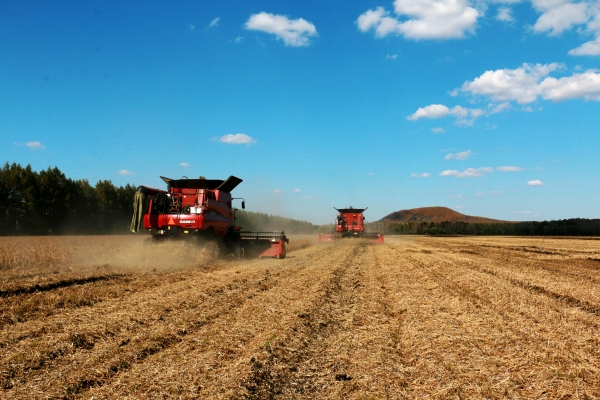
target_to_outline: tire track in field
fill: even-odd
[[[19,371],[22,378],[11,394],[28,393],[27,389],[21,392],[20,387],[26,386],[38,376],[44,375],[47,387],[45,391],[59,397],[68,397],[79,396],[89,389],[101,387],[109,383],[119,375],[137,365],[142,364],[148,359],[183,342],[186,338],[228,316],[244,303],[260,293],[266,292],[277,286],[282,280],[288,279],[304,267],[290,262],[298,268],[289,268],[282,277],[269,276],[266,280],[264,269],[259,267],[261,263],[257,261],[250,264],[256,265],[260,268],[256,270],[248,268],[239,276],[233,270],[241,268],[241,262],[230,265],[231,271],[220,271],[222,282],[215,286],[210,280],[203,282],[204,275],[190,277],[192,282],[178,282],[173,285],[159,286],[146,292],[155,292],[155,298],[152,302],[165,305],[169,310],[159,317],[140,321],[141,325],[117,333],[109,337],[95,338],[96,347],[92,344],[86,348],[86,334],[77,336],[61,334],[63,340],[56,340],[56,346],[59,350],[50,350],[40,363],[29,365]],[[178,292],[182,286],[184,291],[170,295],[160,295],[166,290]],[[98,311],[91,310],[89,317],[93,317]],[[52,377],[63,384],[51,383]],[[128,314],[127,309],[114,312]],[[78,338],[83,338],[80,343],[74,343]],[[199,291],[206,294],[200,296],[195,293]],[[142,294],[135,296],[144,301]],[[134,308],[136,304],[124,305]],[[199,280],[200,286],[194,287]],[[82,318],[74,316],[74,320]],[[66,360],[61,363],[61,358]]]
[[[186,279],[189,273],[198,272],[211,272],[233,265],[222,259],[209,266],[200,264],[199,266],[182,271],[151,273],[146,272],[108,273],[101,275],[83,276],[40,284],[27,285],[10,289],[5,289],[4,293],[14,293],[5,297],[0,297],[0,330],[8,325],[12,325],[67,312],[72,309],[92,306],[97,303],[111,299],[122,298],[147,289],[159,286],[168,282],[175,282]],[[4,347],[9,344],[36,335],[35,331],[31,334],[19,335],[20,339],[14,339],[8,340],[0,335],[0,348]]]
[[[539,321],[527,314],[519,313],[520,304],[513,304],[517,298],[506,289],[511,287],[510,283],[500,284],[483,278],[490,275],[483,274],[479,277],[461,272],[461,266],[441,255],[429,252],[422,261],[411,256],[411,262],[415,262],[419,270],[431,277],[440,286],[431,288],[434,292],[442,290],[459,299],[460,303],[452,306],[452,320],[440,319],[440,323],[446,333],[436,341],[455,340],[459,348],[445,350],[437,345],[438,350],[429,354],[436,364],[444,367],[451,378],[450,386],[455,385],[468,397],[496,397],[502,393],[504,397],[536,397],[542,395],[557,397],[559,393],[578,391],[582,394],[600,394],[596,388],[598,366],[593,363],[597,358],[592,331],[587,330],[577,335],[578,328],[570,328],[568,323],[561,321],[559,326],[554,327],[552,315],[547,316],[537,307]],[[451,364],[448,360],[456,357],[455,352],[469,351],[472,361],[461,357],[459,364]],[[524,387],[518,383],[534,379],[538,381],[538,387]],[[477,380],[470,376],[457,381],[459,371],[463,374],[469,370],[476,374]],[[440,311],[445,310],[455,302],[449,299],[436,307]],[[481,371],[491,370],[496,372],[491,375],[482,375]],[[471,392],[480,385],[482,392],[478,394]],[[468,396],[465,391],[467,382],[471,388]],[[438,312],[435,317],[448,318]],[[456,336],[456,328],[464,332]],[[464,343],[468,343],[468,350],[464,349]]]
[[[485,308],[501,316],[507,320],[515,320],[510,314],[504,312],[496,307],[492,302],[485,298],[480,296],[472,290],[450,279],[444,275],[438,272],[433,268],[429,266],[424,262],[412,256],[406,257],[411,260],[411,262],[418,266],[419,269],[425,272],[434,279],[434,281],[450,293],[462,299],[466,299],[479,309]]]
[[[344,314],[350,313],[353,306],[356,292],[362,289],[356,271],[360,265],[360,260],[365,254],[365,244],[361,242],[355,246],[340,264],[333,269],[329,280],[325,285],[323,294],[309,310],[298,315],[300,321],[290,328],[279,341],[266,348],[267,358],[253,358],[251,373],[242,381],[242,385],[246,390],[245,397],[249,399],[264,399],[312,396],[319,391],[323,379],[328,381],[326,385],[331,386],[333,382],[352,379],[342,369],[342,365],[337,366],[337,373],[333,374],[334,365],[322,365],[319,356],[325,353],[328,339],[339,333],[345,319]]]
[[[92,306],[97,303],[109,299],[125,296],[142,288],[153,285],[152,279],[145,280],[130,274],[113,274],[106,276],[97,276],[86,278],[67,280],[45,285],[38,285],[14,290],[4,291],[14,293],[0,299],[0,330],[9,325],[14,325],[41,318],[46,318],[70,309]],[[0,348],[16,341],[3,338],[0,341]],[[26,338],[27,334],[20,337]]]
[[[492,301],[477,293],[477,291],[471,288],[453,280],[448,276],[437,271],[420,260],[412,259],[423,270],[435,279],[437,283],[444,287],[450,292],[455,294],[461,298],[467,299],[473,303],[477,308],[485,308],[501,316],[507,321],[515,324],[516,320],[513,313],[506,312],[497,307]],[[545,295],[551,299],[555,300],[561,295],[552,296],[545,293],[543,287],[536,291],[526,283],[513,279],[505,278],[495,273],[484,268],[479,268],[475,266],[462,264],[460,266],[442,257],[433,255],[429,256],[439,264],[448,263],[457,267],[463,267],[475,272],[496,278],[511,285],[525,290],[532,294],[538,294]],[[539,324],[539,320],[534,316],[524,312],[520,311],[517,314],[535,324]],[[523,338],[529,338],[527,333],[519,332]],[[588,325],[590,321],[580,321]],[[554,308],[556,312],[561,312],[558,308]],[[565,302],[569,306],[573,305]]]
[[[592,315],[600,315],[600,307],[596,304],[586,300],[575,297],[571,295],[557,292],[540,285],[512,277],[505,276],[505,274],[500,272],[502,269],[508,270],[515,269],[514,265],[501,260],[496,260],[488,254],[483,254],[468,251],[463,257],[453,254],[453,256],[458,257],[465,262],[464,266],[472,270],[490,275],[533,293],[542,295],[560,302],[564,305],[582,310]],[[563,269],[556,268],[545,265],[545,260],[539,260],[525,259],[525,264],[534,271],[541,270],[552,272],[556,277],[558,282],[563,281],[563,277],[575,278],[583,283],[600,283],[600,280],[588,275],[577,273],[568,272]],[[473,260],[473,257],[481,258],[482,261],[495,261],[498,265],[496,266],[500,271],[494,271],[488,268],[479,266],[478,260]],[[522,271],[523,263],[519,267],[519,274],[523,274],[527,271]],[[591,324],[588,320],[587,325]]]
[[[515,314],[503,310],[498,307],[490,300],[480,295],[474,290],[467,286],[453,280],[446,274],[436,271],[436,269],[425,262],[412,256],[407,256],[419,269],[428,275],[441,287],[450,294],[470,303],[476,308],[480,310],[485,310],[500,317],[505,321],[513,325],[519,325]],[[531,342],[529,333],[520,329],[514,329],[514,327],[510,330],[516,334],[525,342]],[[439,263],[447,263],[451,262],[446,258],[442,258],[432,253],[428,253],[427,257]],[[531,320],[532,322],[539,323],[532,316],[525,313],[519,313],[523,318]]]
[[[115,273],[111,274],[68,279],[58,281],[44,284],[36,284],[31,286],[19,287],[14,289],[0,290],[0,298],[12,296],[16,296],[38,292],[42,292],[69,287],[75,285],[80,285],[102,281],[126,280],[132,274],[124,274]]]
[[[301,320],[298,315],[312,309],[312,305],[318,302],[330,280],[330,274],[345,256],[348,246],[315,246],[283,261],[265,260],[265,265],[274,266],[271,275],[281,274],[281,283],[268,291],[258,293],[229,315],[194,333],[186,336],[184,341],[159,354],[147,358],[146,362],[136,365],[110,384],[98,389],[93,387],[86,395],[96,398],[112,398],[117,393],[142,397],[162,394],[187,398],[242,398],[247,395],[247,390],[239,385],[251,375],[251,358],[262,360],[268,357],[267,349],[280,339]]]
[[[478,265],[477,261],[472,260],[468,255],[460,259],[467,262],[462,265],[471,270],[490,275],[535,294],[539,294],[558,301],[567,306],[579,309],[596,316],[600,315],[600,307],[594,303],[565,294],[559,293],[536,284],[531,283],[521,279],[508,277],[501,273]],[[559,276],[569,276],[578,279],[584,278],[595,283],[600,283],[599,281],[592,277],[571,273],[555,268],[547,267],[543,265],[536,265],[537,268],[554,272]],[[503,268],[508,269],[512,265],[501,262],[498,268]],[[474,256],[480,257],[486,260],[491,259],[481,254],[475,254]],[[597,327],[599,325],[593,324]]]
[[[528,267],[549,271],[559,276],[567,276],[576,278],[594,283],[600,283],[600,266],[596,265],[595,259],[588,257],[588,259],[576,258],[569,259],[570,254],[563,252],[555,252],[543,250],[527,251],[525,252],[544,254],[561,255],[566,258],[562,260],[556,259],[543,259],[531,258],[527,255],[514,256],[523,250],[508,247],[499,246],[480,243],[474,244],[461,244],[465,249],[458,249],[459,252],[477,256],[492,260],[492,259],[505,266],[514,267],[514,262],[510,263],[506,261],[517,258],[523,259]],[[438,241],[434,246],[447,252],[454,254],[453,249],[449,243],[445,243]],[[559,268],[551,266],[558,261],[562,261],[566,265]],[[588,251],[573,252],[587,255],[592,254]],[[495,249],[494,253],[490,253],[487,248]],[[568,268],[580,272],[572,272],[565,269]],[[479,252],[480,248],[484,253]],[[493,258],[490,254],[494,254]]]
[[[403,356],[401,339],[405,321],[406,308],[399,307],[395,295],[403,292],[399,284],[402,280],[398,273],[406,265],[386,256],[388,252],[386,246],[372,245],[366,248],[367,252],[360,260],[359,277],[362,289],[356,294],[357,301],[350,322],[331,343],[330,347],[340,350],[331,355],[336,364],[351,379],[336,382],[334,387],[322,390],[314,397],[335,399],[344,398],[394,398],[408,383],[406,361]]]
[[[570,269],[582,270],[589,273],[578,272],[571,272],[566,270],[565,266],[559,268],[548,265],[553,261],[525,258],[528,267],[534,268],[554,273],[557,277],[566,276],[588,282],[599,284],[600,282],[600,277],[589,275],[590,272],[597,272],[600,268],[596,266],[589,267],[584,264],[588,260],[578,259],[565,260],[565,264],[567,264]],[[490,258],[488,253],[481,254],[474,252],[469,254],[471,254],[488,259]],[[500,265],[507,266],[512,266],[512,265],[502,260],[497,260]],[[496,247],[494,246],[485,246],[479,245],[482,247]],[[584,266],[579,265],[581,262]]]
[[[161,285],[185,280],[188,274],[184,273],[151,274],[145,273],[137,274],[124,274],[119,278],[100,279],[89,283],[69,286],[45,292],[35,292],[31,294],[0,299],[0,305],[2,312],[0,316],[0,349],[15,345],[22,340],[41,337],[47,333],[47,326],[42,322],[40,327],[34,327],[41,324],[39,320],[71,313],[78,309],[96,306],[100,303],[107,301],[115,301],[148,290],[154,290]]]
[[[557,300],[567,306],[579,309],[596,316],[600,315],[600,307],[593,303],[564,294],[561,294],[538,285],[536,285],[526,281],[507,277],[494,271],[471,264],[465,266],[472,270],[490,275],[507,282],[513,285],[524,289],[532,293],[543,295],[551,299]],[[563,275],[573,275],[564,273]],[[594,326],[599,327],[595,323]]]
[[[459,291],[472,301],[479,301],[487,306],[486,308],[501,315],[512,332],[520,336],[520,342],[526,344],[536,356],[532,361],[537,364],[545,364],[549,362],[541,357],[546,343],[559,343],[570,350],[556,353],[551,356],[559,369],[566,365],[572,371],[577,371],[578,380],[573,382],[590,381],[597,381],[597,368],[591,360],[598,359],[597,340],[590,330],[597,326],[596,320],[583,319],[581,315],[573,314],[553,305],[557,299],[527,287],[523,287],[508,279],[502,279],[491,281],[482,278],[486,275],[496,277],[469,266],[465,266],[436,254],[429,255],[445,272],[444,276],[431,267],[427,267],[432,273],[458,287]],[[531,295],[531,300],[523,302],[534,306],[521,307],[513,302],[519,297],[511,296],[508,290],[511,286],[525,291]],[[463,267],[482,276],[474,276],[470,280],[469,275],[459,272]],[[577,334],[587,339],[582,343],[572,339]],[[538,302],[534,298],[541,294],[546,300],[546,304]],[[548,307],[552,313],[540,312],[540,307]],[[486,291],[487,286],[498,286],[496,290]],[[572,304],[564,303],[564,299],[560,299],[559,303],[572,308]],[[500,303],[505,307],[507,311],[500,309]],[[564,317],[569,318],[570,322],[563,322]],[[468,287],[464,285],[463,279],[467,280]],[[554,329],[548,330],[549,325]],[[445,268],[446,264],[452,268]],[[499,330],[504,328],[498,325]],[[559,378],[554,377],[558,383]]]
[[[225,284],[207,291],[208,306],[213,311],[189,324],[176,330],[168,329],[166,334],[160,334],[161,327],[169,326],[171,321],[168,315],[145,321],[140,319],[138,324],[123,332],[115,326],[117,334],[94,334],[96,330],[85,325],[91,321],[76,321],[71,333],[61,332],[54,338],[54,345],[38,353],[36,357],[2,369],[0,377],[4,388],[9,389],[18,384],[24,384],[41,374],[46,374],[50,363],[52,368],[57,367],[61,359],[68,356],[69,362],[76,358],[91,356],[85,350],[105,348],[125,348],[134,336],[141,345],[123,355],[103,360],[103,353],[99,359],[91,357],[97,363],[94,368],[101,371],[94,379],[85,371],[79,371],[86,378],[74,378],[74,383],[66,384],[66,395],[74,395],[92,386],[98,386],[119,372],[129,368],[132,364],[143,361],[147,357],[173,345],[189,332],[196,330],[230,311],[229,306],[240,304],[239,299],[233,300],[232,297],[241,296],[242,300],[259,290],[268,290],[268,287],[255,287],[249,279],[243,279],[247,282],[241,282],[237,285]],[[156,291],[165,290],[161,285],[146,291]],[[220,302],[229,305],[225,308],[217,306]],[[89,317],[94,318],[95,314],[93,306]],[[127,310],[117,309],[113,313],[121,313]],[[121,324],[125,322],[117,319],[114,324]],[[63,321],[57,317],[65,326],[68,321]],[[75,320],[81,317],[73,316]],[[106,363],[104,368],[99,366]],[[157,331],[158,335],[151,333]],[[78,353],[84,353],[78,357]]]
[[[500,377],[483,375],[482,370],[488,369],[487,360],[490,352],[485,339],[479,331],[482,325],[487,325],[495,318],[504,319],[502,313],[499,314],[484,301],[448,279],[428,265],[428,259],[434,253],[427,251],[414,257],[414,250],[392,247],[388,259],[394,257],[403,260],[404,269],[396,271],[397,282],[403,282],[399,288],[402,292],[396,292],[397,303],[402,307],[403,328],[400,332],[404,378],[391,394],[391,398],[495,398],[503,390],[501,386],[505,384]],[[492,335],[495,340],[505,341],[503,332],[501,328]],[[482,388],[482,383],[487,381],[488,388]]]

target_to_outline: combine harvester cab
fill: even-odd
[[[333,208],[339,211],[335,221],[335,233],[329,234],[319,234],[316,241],[320,242],[329,241],[333,239],[342,238],[363,238],[375,240],[375,243],[384,243],[384,234],[366,233],[364,226],[365,219],[363,213],[368,207],[364,209],[356,209],[352,207],[341,209]]]
[[[167,185],[167,191],[143,186],[138,187],[134,200],[134,211],[130,231],[137,233],[142,223],[145,229],[149,230],[154,240],[170,238],[175,239],[193,239],[197,241],[215,241],[229,253],[239,255],[257,255],[261,257],[286,258],[286,245],[289,241],[283,232],[243,232],[240,227],[235,226],[235,211],[232,206],[233,197],[230,192],[241,183],[242,179],[232,176],[225,180],[209,180],[202,177],[195,179],[184,178],[177,180],[160,176]],[[245,201],[242,201],[242,209],[245,209]]]

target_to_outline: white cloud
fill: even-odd
[[[539,97],[546,100],[559,101],[579,98],[587,100],[600,100],[600,73],[595,70],[588,70],[582,73],[576,73],[570,76],[556,78],[548,76],[551,72],[564,69],[564,64],[554,63],[544,65],[538,64],[533,65],[525,63],[523,66],[512,70],[506,69],[487,71],[472,81],[465,82],[461,87],[461,91],[476,96],[485,96],[497,101],[515,101],[520,104],[534,103]]]
[[[508,4],[513,4],[521,2],[521,0],[491,0],[491,3]]]
[[[539,32],[548,32],[550,36],[558,35],[576,25],[584,24],[589,20],[588,11],[588,4],[585,2],[573,3],[567,0],[531,0],[535,9],[542,13],[533,27],[534,31]]]
[[[600,73],[594,70],[589,70],[583,73],[557,79],[552,77],[549,77],[542,81],[539,86],[542,93],[542,97],[547,100],[558,101],[580,98],[587,100],[591,100],[600,101]]]
[[[508,102],[504,102],[502,103],[497,105],[491,104],[489,106],[489,111],[486,113],[489,115],[499,113],[503,111],[507,111],[511,109],[512,107],[510,103]]]
[[[502,191],[492,191],[491,194],[495,195],[502,194]]]
[[[128,176],[135,175],[135,172],[133,172],[123,169],[118,172],[119,175]]]
[[[407,118],[409,120],[417,120],[421,118],[428,118],[432,119],[444,117],[451,114],[451,110],[447,106],[440,104],[434,104],[424,107],[420,107],[416,112]]]
[[[393,55],[387,54],[386,57],[386,59],[390,59],[394,60],[397,59],[398,55],[396,54],[391,54]]]
[[[456,206],[453,208],[458,209],[464,209],[464,206]]]
[[[316,198],[312,196],[305,196],[305,199],[309,200],[313,200]]]
[[[500,7],[499,6],[498,11],[496,18],[497,20],[505,22],[512,22],[514,19],[512,15],[512,11],[510,8],[506,7]]]
[[[14,145],[19,146],[24,146],[28,147],[32,150],[43,149],[45,149],[45,146],[41,143],[38,141],[32,141],[24,143],[14,142]]]
[[[539,180],[530,180],[532,181],[528,181],[527,184],[529,186],[541,186],[545,185]]]
[[[33,150],[40,149],[45,149],[45,146],[41,143],[38,141],[32,141],[25,143],[25,147],[26,146]]]
[[[283,190],[281,189],[274,189],[273,192],[278,194],[283,192]]]
[[[184,162],[180,163],[180,166],[186,168],[190,167],[190,164],[186,163],[187,162]]]
[[[437,134],[445,132],[445,130],[443,128],[439,127],[435,127],[431,129],[431,131]]]
[[[521,104],[530,103],[536,100],[539,94],[539,82],[551,72],[558,69],[564,68],[563,64],[554,63],[546,65],[538,64],[533,65],[524,63],[522,67],[517,68],[513,70],[507,69],[503,69],[492,71],[487,71],[470,82],[466,82],[462,85],[461,90],[472,95],[479,95],[488,96],[497,101],[507,101],[514,100]]]
[[[466,108],[458,105],[450,108],[442,104],[433,104],[419,108],[406,119],[416,121],[423,118],[430,119],[436,119],[451,116],[455,116],[457,125],[472,125],[476,119],[483,115],[487,116],[513,109],[512,101],[522,105],[519,109],[526,112],[539,111],[543,108],[538,105],[528,105],[540,100],[549,100],[555,102],[574,99],[580,99],[588,101],[600,101],[600,70],[589,69],[583,72],[576,72],[568,76],[556,77],[549,75],[565,70],[565,66],[561,63],[539,64],[525,64],[515,69],[488,70],[473,80],[465,82],[461,87],[450,92],[451,97],[460,92],[470,95],[469,101],[473,103],[480,100],[498,102],[502,103],[489,103],[485,109],[477,108]]]
[[[216,17],[218,18],[213,19],[210,23],[207,28],[215,27],[218,26],[220,19],[220,17]]]
[[[513,214],[531,214],[531,211],[529,210],[524,210],[520,211],[512,211]]]
[[[471,154],[472,154],[471,150],[461,152],[457,153],[451,153],[447,154],[444,158],[444,160],[458,160],[462,161],[467,159],[470,158]]]
[[[489,167],[484,167],[480,168],[467,168],[464,172],[460,172],[456,170],[447,170],[443,171],[438,175],[443,176],[451,176],[459,178],[482,177],[484,174],[493,172],[493,168]]]
[[[402,35],[406,38],[417,40],[422,39],[442,39],[463,38],[466,33],[474,32],[480,12],[470,6],[468,0],[394,0],[394,7],[395,17],[390,12],[381,7],[369,10],[358,17],[357,22],[358,28],[363,32],[374,30],[376,37],[381,38],[391,34]]]
[[[600,55],[600,35],[595,40],[587,42],[576,48],[569,51],[567,54],[577,56],[591,56]]]
[[[434,119],[450,116],[456,117],[458,125],[471,125],[475,119],[483,114],[483,110],[477,109],[470,109],[458,106],[451,108],[441,104],[433,104],[425,107],[421,107],[413,114],[407,117],[408,120],[415,121],[421,119],[421,118]],[[470,115],[471,119],[467,119]]]
[[[239,133],[235,134],[229,134],[222,136],[219,140],[224,143],[231,144],[249,144],[254,143],[257,141],[256,140],[249,136],[243,133]]]
[[[286,46],[308,46],[310,43],[309,37],[318,35],[317,30],[313,24],[301,18],[292,20],[285,16],[272,14],[264,12],[257,14],[251,15],[245,26],[247,30],[256,30],[275,35],[279,39],[283,40]]]
[[[294,189],[293,192],[295,193],[299,193],[302,191],[299,189]]]
[[[242,36],[238,36],[240,37],[237,37],[234,41],[237,43],[241,43],[244,38]]]
[[[195,22],[193,22],[188,25],[188,26],[191,31],[194,31],[196,28]]]
[[[464,196],[462,195],[451,195],[448,197],[455,199],[464,199]]]
[[[523,168],[516,166],[501,166],[496,168],[498,171],[505,172],[518,172],[523,171]]]
[[[485,195],[485,193],[481,192],[478,192],[474,195],[479,198],[486,196]]]
[[[420,173],[415,173],[411,174],[411,177],[418,178],[425,178],[430,177],[430,173],[425,172],[425,173],[418,174]]]

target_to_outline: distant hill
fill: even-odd
[[[482,217],[465,215],[446,207],[437,207],[425,207],[406,210],[402,210],[394,212],[381,219],[379,222],[387,221],[402,222],[408,222],[412,221],[417,222],[444,222],[448,221],[453,222],[471,222],[475,223],[488,222],[504,222],[502,221]]]

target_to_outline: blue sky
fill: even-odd
[[[336,207],[369,207],[366,216],[371,222],[399,209],[439,205],[470,215],[509,220],[540,220],[600,217],[600,1],[551,0],[517,1],[420,0],[300,1],[221,1],[136,2],[104,1],[5,1],[0,9],[0,161],[32,165],[37,170],[57,166],[70,178],[164,187],[159,175],[175,178],[201,176],[218,180],[233,174],[245,180],[233,193],[246,199],[247,209],[323,223],[333,221]]]

